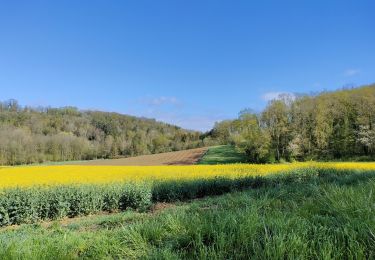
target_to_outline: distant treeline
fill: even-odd
[[[147,119],[112,113],[93,111],[81,111],[74,107],[56,108],[37,108],[21,107],[16,100],[0,101],[0,165],[13,165],[35,163],[40,163],[46,161],[82,160],[102,158],[112,158],[164,152],[193,148],[205,145],[201,132],[189,131],[169,124],[158,122],[152,119]]]
[[[269,103],[262,113],[254,113],[246,110],[240,113],[239,119],[224,121],[216,124],[210,135],[221,143],[231,143],[247,153],[249,160],[253,162],[268,162],[318,159],[319,160],[351,159],[364,160],[370,160],[375,158],[375,84],[359,88],[338,90],[334,92],[324,92],[314,96],[308,95],[295,96],[291,95],[282,95]]]
[[[21,107],[16,100],[0,101],[0,165],[11,165],[59,161],[122,157],[181,150],[217,144],[232,144],[246,153],[249,162],[264,163],[285,161],[324,160],[343,160],[348,159],[375,160],[375,84],[359,88],[320,93],[316,95],[281,95],[276,99],[271,101],[262,113],[254,113],[249,110],[242,111],[238,119],[218,122],[211,131],[203,134],[196,131],[188,131],[172,125],[148,119],[113,113],[94,111],[81,111],[74,107],[54,108],[39,108]]]

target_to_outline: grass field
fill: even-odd
[[[375,255],[375,173],[345,172],[327,172],[318,177],[300,179],[295,175],[279,179],[277,185],[265,184],[247,191],[230,193],[226,195],[185,202],[162,204],[154,210],[140,213],[130,211],[109,215],[102,215],[16,227],[0,229],[0,259],[50,259],[101,258],[152,259],[330,259],[373,259]]]
[[[208,151],[205,154],[198,162],[198,164],[209,165],[221,164],[242,163],[246,163],[247,159],[244,153],[239,152],[234,146],[228,145],[223,145],[219,146],[209,147]]]
[[[245,164],[243,155],[230,146],[211,147],[199,162],[206,165],[117,166],[109,165],[70,165],[7,167],[0,168],[0,228],[0,259],[74,259],[78,258],[113,259],[310,259],[373,259],[375,250],[375,163],[319,163],[315,162],[267,165]]]

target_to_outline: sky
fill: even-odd
[[[81,109],[95,109],[154,118],[186,128],[205,131],[210,129],[216,121],[237,117],[239,111],[245,108],[261,111],[270,99],[274,98],[280,93],[313,93],[345,87],[375,83],[375,1],[358,0],[348,1],[343,0],[269,1],[174,0],[100,1],[91,0],[39,1],[0,1],[0,100],[17,99],[21,105],[62,107],[75,106]]]

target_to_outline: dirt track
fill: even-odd
[[[126,166],[141,166],[164,165],[189,165],[194,164],[204,155],[208,148],[199,148],[195,149],[191,149],[182,151],[171,152],[151,155],[146,155],[134,157],[124,158],[119,159],[97,160],[89,161],[85,162],[73,163],[71,164],[88,165],[103,165]]]

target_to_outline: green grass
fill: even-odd
[[[23,225],[19,228],[0,230],[0,259],[72,259],[79,258],[112,259],[253,259],[375,259],[375,172],[345,172],[325,171],[320,173],[312,172],[302,174],[286,175],[261,184],[250,190],[185,202],[179,202],[162,211],[144,213],[130,212],[81,218],[67,223],[58,222],[48,225]]]
[[[218,164],[242,163],[246,163],[247,159],[245,154],[237,150],[234,146],[228,145],[220,145],[222,146],[218,146],[210,147],[208,151],[207,152],[198,163],[199,164],[211,165]]]

